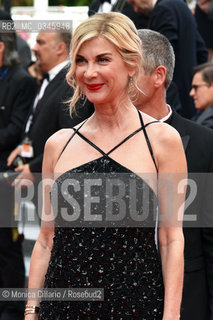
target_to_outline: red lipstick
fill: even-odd
[[[104,84],[98,83],[94,84],[88,84],[86,85],[88,90],[93,91],[99,90],[103,85]]]

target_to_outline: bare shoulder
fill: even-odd
[[[49,138],[46,142],[45,146],[44,155],[44,162],[47,163],[48,168],[50,168],[50,170],[53,170],[66,144],[72,136],[74,132],[74,129],[78,129],[86,121],[84,121],[76,125],[73,130],[73,128],[70,128],[62,129],[56,132],[51,136]]]
[[[51,136],[50,136],[46,142],[45,147],[45,149],[53,151],[61,148],[64,142],[65,144],[66,142],[72,134],[73,133],[73,129],[62,129],[56,132]]]
[[[155,141],[159,143],[158,144],[171,145],[175,142],[177,143],[181,143],[181,139],[179,134],[177,130],[168,124],[157,120],[154,118],[144,113],[142,113],[143,118],[145,126],[146,126],[146,130],[148,133],[150,139]]]
[[[73,129],[62,129],[52,134],[54,135],[50,136],[46,142],[45,146],[44,155],[44,159],[43,164],[44,164],[50,168],[54,168],[57,161],[64,147],[69,139],[73,133],[74,132]]]
[[[146,126],[146,131],[149,139],[156,159],[158,164],[159,171],[165,171],[163,170],[171,171],[175,171],[186,172],[186,162],[185,155],[181,138],[177,130],[168,124],[164,123],[160,121],[153,122],[157,120],[145,114],[143,114],[144,124],[148,126]]]

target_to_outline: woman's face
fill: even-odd
[[[76,67],[75,78],[82,91],[87,97],[89,100],[95,104],[113,104],[120,101],[122,97],[127,97],[127,83],[131,73],[118,52],[115,48],[114,45],[104,38],[99,36],[83,43],[76,57]]]

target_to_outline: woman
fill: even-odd
[[[92,208],[97,220],[107,214],[110,208],[109,199],[105,199],[106,207],[96,205],[99,197],[103,200],[108,191],[104,183],[115,180],[121,182],[121,186],[116,189],[120,196],[113,208],[113,214],[133,203],[135,194],[128,191],[136,182],[137,204],[137,213],[142,214],[146,207],[153,208],[155,214],[155,192],[159,193],[160,218],[166,214],[168,202],[165,185],[160,185],[156,178],[165,175],[169,183],[173,173],[186,173],[186,164],[181,141],[176,131],[167,125],[157,122],[152,118],[137,111],[128,95],[135,89],[138,67],[141,62],[140,40],[134,25],[126,16],[119,13],[95,14],[79,26],[74,33],[71,52],[72,65],[66,79],[76,88],[71,103],[72,109],[82,93],[95,105],[95,113],[85,122],[76,128],[59,131],[49,139],[46,145],[42,172],[60,173],[51,190],[52,205],[57,198],[57,209],[70,210],[74,195],[76,208],[86,209],[87,198],[91,196]],[[44,222],[33,252],[30,271],[29,288],[41,287],[100,288],[104,288],[104,301],[42,301],[38,317],[37,301],[29,300],[25,320],[46,319],[127,319],[174,320],[179,319],[183,277],[183,250],[184,244],[182,230],[175,222],[176,217],[182,215],[183,194],[177,194],[174,190],[174,198],[169,200],[173,207],[167,219],[160,219],[158,240],[163,270],[155,241],[155,226],[147,222],[148,228],[138,228],[139,222],[128,228],[130,217],[127,224],[114,227],[110,222],[95,228],[91,221],[85,226],[85,216],[82,223],[85,227],[59,227],[63,221],[54,207],[52,215],[57,215],[55,232],[53,224],[47,228]],[[45,188],[43,215],[50,219],[51,206],[49,195],[50,188]],[[94,188],[86,192],[85,184],[99,173],[103,174],[101,180],[99,175]],[[72,179],[77,179],[76,186],[62,191],[65,183],[71,184]],[[146,182],[137,172],[155,177]],[[122,178],[127,185],[126,192],[122,192]],[[145,190],[149,196],[141,203]],[[174,189],[176,182],[173,178]],[[132,214],[131,209],[127,213]]]

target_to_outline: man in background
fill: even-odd
[[[203,40],[197,30],[197,26],[193,15],[187,5],[183,0],[128,0],[132,5],[135,11],[143,13],[149,17],[149,21],[147,27],[152,30],[157,31],[166,36],[172,45],[174,50],[176,60],[173,79],[178,88],[182,108],[181,113],[185,118],[190,118],[194,115],[196,111],[194,107],[193,102],[189,95],[192,78],[192,68],[197,65],[206,62],[208,58],[208,53]]]
[[[207,14],[208,14],[208,15],[211,20],[213,20],[213,0],[197,0],[197,2],[200,8]]]
[[[189,95],[193,98],[195,107],[197,110],[197,114],[192,119],[197,123],[203,125],[209,128],[213,129],[213,63],[205,63],[194,68],[194,74],[192,82],[192,88]]]
[[[180,134],[183,144],[186,156],[189,174],[209,173],[213,173],[213,132],[210,130],[180,116],[168,105],[165,99],[166,91],[172,79],[175,60],[173,49],[167,38],[159,33],[147,29],[138,31],[142,42],[143,64],[140,70],[138,85],[145,93],[139,92],[137,98],[133,102],[138,109],[161,121],[165,122],[173,126]],[[184,228],[185,246],[184,255],[185,259],[184,287],[183,292],[181,320],[208,320],[212,319],[213,314],[209,315],[213,304],[213,271],[212,267],[213,259],[213,228],[203,229],[197,225],[193,229],[191,226]],[[199,222],[201,217],[206,214],[205,209],[201,204],[199,197],[203,190],[200,184],[198,184],[197,195],[192,205],[185,209],[185,218],[189,214],[196,214]]]
[[[42,83],[39,91],[34,101],[30,114],[26,123],[22,139],[19,144],[10,155],[8,159],[8,165],[10,165],[17,155],[21,155],[25,158],[26,164],[16,169],[20,171],[19,180],[26,175],[33,180],[33,173],[41,172],[44,146],[48,138],[57,131],[63,128],[70,128],[89,116],[93,111],[88,101],[84,107],[82,100],[77,107],[77,115],[70,116],[68,108],[65,102],[72,97],[73,89],[67,83],[65,78],[69,67],[69,62],[68,57],[71,38],[71,33],[63,30],[59,32],[40,32],[37,37],[33,50],[37,59],[37,63],[41,71],[44,75],[44,79]],[[28,146],[29,153],[24,152],[26,143]]]
[[[23,66],[26,67],[30,64],[31,60],[31,51],[29,46],[26,41],[16,34],[16,44],[19,57],[20,60]],[[13,22],[13,21],[10,14],[7,12],[0,9],[0,30],[1,28],[1,21],[9,21]]]

